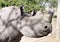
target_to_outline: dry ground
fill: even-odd
[[[53,18],[52,20],[52,24],[53,28],[52,29],[52,33],[51,33],[48,35],[44,37],[40,38],[31,38],[23,36],[21,42],[57,42],[56,33],[56,18]]]

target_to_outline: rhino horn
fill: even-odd
[[[50,10],[49,9],[48,14],[45,14],[43,19],[48,22],[51,23],[52,21],[53,13],[54,15],[54,10],[52,10],[54,9]]]

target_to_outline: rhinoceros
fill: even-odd
[[[19,8],[15,6],[10,6],[8,7],[2,8],[0,11],[0,42],[18,42],[22,39],[21,38],[23,35],[26,36],[34,38],[38,38],[46,36],[50,33],[52,32],[52,26],[51,22],[48,22],[52,19],[52,18],[52,14],[48,14],[46,19],[45,16],[41,15],[42,14],[36,15],[39,13],[35,13],[35,15],[33,15],[29,14],[29,15],[23,12],[23,6],[22,6]],[[51,18],[51,19],[49,19],[47,18]],[[46,20],[50,20],[48,21]]]

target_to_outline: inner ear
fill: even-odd
[[[33,10],[33,15],[31,16],[35,16],[36,14],[36,10]]]
[[[25,7],[22,5],[20,7],[21,15],[22,17],[24,13],[23,9],[24,10],[23,8]]]

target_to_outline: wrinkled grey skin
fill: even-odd
[[[38,15],[36,15],[34,16],[23,13],[22,13],[21,9],[18,8],[14,6],[9,6],[11,7],[2,8],[4,9],[0,10],[0,42],[19,42],[19,41],[23,35],[30,37],[34,37],[37,38],[45,36],[49,34],[50,32],[51,34],[52,28],[51,22],[50,24],[48,20],[47,22],[46,20],[48,17],[45,19],[44,18],[42,15],[40,18],[40,14],[38,18]],[[22,14],[24,15],[21,15]]]
[[[19,42],[21,38],[22,34],[20,33],[20,31],[18,31],[18,29],[17,29],[18,19],[20,19],[21,16],[21,12],[20,9],[14,6],[6,7],[1,10],[0,10],[0,42]],[[15,40],[14,39],[15,39]],[[16,39],[17,39],[17,40]],[[15,41],[16,40],[16,41]]]

